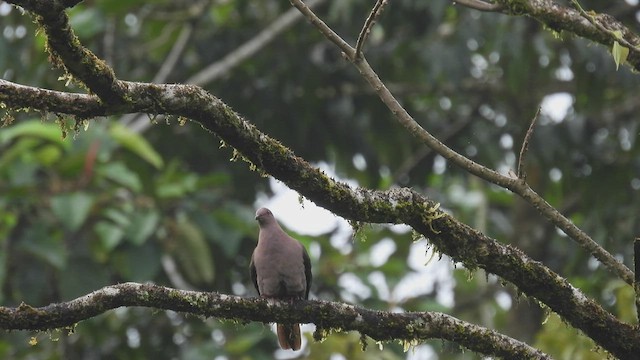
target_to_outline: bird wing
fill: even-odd
[[[260,291],[258,286],[257,277],[257,273],[256,268],[254,262],[253,253],[251,258],[250,265],[250,273],[251,279],[254,285],[254,286],[258,293],[258,295],[260,295]]]
[[[306,284],[305,299],[308,299],[309,295],[309,293],[312,281],[312,276],[310,259],[308,254],[304,246],[300,246],[302,247],[302,253],[305,272]]]

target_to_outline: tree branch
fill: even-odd
[[[125,283],[106,287],[65,303],[58,303],[39,308],[34,308],[23,303],[16,308],[0,307],[0,328],[7,330],[45,330],[73,326],[78,322],[94,317],[109,310],[124,306],[138,306],[169,310],[211,317],[244,321],[298,323],[316,323],[318,335],[324,330],[335,329],[346,331],[357,331],[378,341],[400,340],[410,344],[429,339],[442,339],[454,342],[479,353],[502,357],[525,359],[551,359],[549,356],[519,341],[486,328],[462,321],[446,314],[435,312],[424,312],[396,313],[372,310],[336,302],[299,300],[293,303],[262,298],[247,298],[210,292],[200,292],[174,289],[151,284]]]
[[[501,243],[480,233],[438,209],[438,204],[407,188],[376,191],[363,188],[352,188],[347,184],[333,180],[295,154],[276,140],[261,132],[252,124],[242,118],[219,99],[200,88],[192,85],[164,84],[151,84],[126,82],[130,103],[122,106],[104,106],[96,96],[61,93],[23,86],[16,86],[8,81],[0,80],[0,101],[12,108],[30,107],[37,110],[65,113],[78,110],[78,106],[87,106],[79,112],[84,115],[99,116],[130,112],[143,112],[178,116],[195,120],[205,129],[221,138],[224,143],[237,149],[249,163],[280,180],[312,201],[336,214],[352,220],[374,223],[405,223],[429,239],[438,251],[465,265],[470,270],[480,267],[516,285],[523,293],[536,298],[557,313],[573,326],[583,331],[604,348],[619,357],[640,353],[640,334],[631,326],[621,322],[567,281],[540,263],[531,259],[518,249]],[[76,101],[59,103],[68,95]]]
[[[124,94],[126,90],[122,88],[122,83],[118,82],[113,71],[108,65],[89,50],[82,46],[79,40],[69,25],[69,19],[65,12],[66,4],[58,0],[53,1],[33,0],[7,0],[7,2],[21,7],[37,15],[36,19],[46,33],[46,48],[49,52],[52,63],[72,75],[100,97],[102,101],[112,104],[117,104],[125,102]]]
[[[328,40],[332,42],[342,50],[392,113],[396,119],[411,135],[416,137],[446,159],[472,174],[497,185],[510,190],[524,199],[552,223],[559,228],[602,263],[612,272],[627,283],[633,286],[634,276],[632,271],[612,255],[541,197],[522,179],[506,176],[473,161],[448,147],[422,127],[402,106],[381,80],[364,57],[355,58],[355,49],[349,45],[317,16],[300,0],[291,0],[292,4],[302,12],[318,29]]]
[[[496,3],[504,7],[504,12],[521,15],[526,15],[539,21],[555,31],[560,32],[564,30],[606,46],[611,47],[615,41],[625,44],[629,47],[628,64],[637,71],[640,71],[640,37],[623,24],[611,16],[604,14],[597,14],[592,17],[588,15],[586,19],[578,10],[569,7],[563,6],[552,0],[495,0]],[[622,38],[618,38],[615,34],[618,30]]]
[[[137,83],[115,80],[115,87],[123,92],[128,102],[106,106],[100,96],[69,94],[16,85],[6,81],[0,81],[0,103],[15,109],[27,107],[43,111],[52,111],[80,116],[98,116],[117,113],[142,112],[171,115],[193,119],[241,153],[246,161],[279,179],[311,200],[337,214],[352,220],[376,223],[406,223],[428,238],[437,250],[464,264],[469,269],[480,267],[514,284],[523,292],[538,299],[560,315],[573,326],[581,330],[614,355],[623,358],[631,358],[640,352],[640,334],[631,326],[621,322],[561,277],[543,265],[529,258],[518,249],[505,245],[478,232],[438,209],[439,205],[410,189],[395,189],[380,191],[351,187],[328,177],[295,154],[276,140],[259,131],[256,127],[241,117],[219,99],[199,87],[188,85],[168,85]],[[363,59],[357,62],[364,76],[382,83]],[[540,198],[531,189],[522,196],[530,200]],[[383,83],[380,88],[374,87],[383,97],[390,95]],[[353,49],[346,44],[345,50],[353,54]],[[312,19],[315,24],[325,24],[317,19]],[[39,7],[43,11],[51,11],[48,7]],[[52,37],[58,33],[46,33]],[[342,40],[338,38],[334,39],[338,44]],[[482,167],[481,171],[493,171]],[[410,116],[404,120],[414,121]],[[401,118],[405,113],[397,113]]]
[[[355,57],[360,57],[362,54],[363,46],[366,41],[375,22],[382,12],[387,3],[387,0],[378,0],[372,9],[363,26],[356,43],[355,52]]]

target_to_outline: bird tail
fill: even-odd
[[[279,344],[282,349],[300,350],[301,345],[301,337],[300,328],[299,324],[277,324],[277,332]]]

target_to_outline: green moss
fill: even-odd
[[[14,117],[12,112],[10,111],[6,111],[2,117],[1,121],[2,125],[0,125],[1,127],[5,127],[12,124],[15,120],[15,117]],[[0,107],[2,107],[3,103],[0,103]]]

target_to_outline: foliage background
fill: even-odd
[[[108,284],[135,281],[253,296],[247,269],[258,231],[252,213],[271,196],[275,185],[251,170],[196,125],[166,126],[163,120],[145,130],[135,130],[124,118],[100,119],[80,132],[62,137],[57,123],[73,121],[47,113],[48,122],[27,113],[19,123],[0,130],[0,303],[13,307],[23,301],[37,306],[72,299]],[[454,149],[486,165],[504,171],[514,167],[521,140],[537,108],[552,95],[571,100],[564,117],[542,112],[530,148],[527,166],[531,186],[611,252],[632,264],[631,243],[640,230],[634,215],[639,212],[640,162],[637,143],[638,77],[622,66],[618,71],[607,48],[546,29],[531,19],[474,11],[443,0],[424,2],[404,0],[392,2],[376,25],[365,50],[367,59],[420,123]],[[623,320],[634,321],[633,294],[531,208],[508,193],[472,177],[432,153],[402,129],[339,52],[303,20],[281,34],[258,53],[204,87],[301,156],[331,169],[337,176],[371,188],[410,186],[429,195],[461,220],[506,243],[514,244],[567,278]],[[314,274],[313,297],[358,303],[370,308],[443,311],[531,343],[557,358],[601,358],[588,340],[493,277],[467,271],[436,254],[424,268],[408,266],[408,257],[432,258],[424,240],[415,243],[410,232],[382,226],[365,226],[353,237],[336,227],[321,234],[296,234],[311,251]],[[108,61],[122,80],[152,81],[185,27],[194,27],[187,44],[166,82],[182,82],[255,36],[291,6],[286,1],[119,1],[86,1],[70,10],[73,28],[86,46]],[[134,308],[114,311],[68,329],[49,333],[6,332],[0,339],[0,354],[3,358],[72,359],[116,358],[249,359],[271,358],[277,346],[273,334],[260,324],[238,324]],[[5,3],[0,3],[0,71],[4,80],[62,90],[69,88],[47,61],[43,38],[29,18]],[[382,351],[373,342],[363,354],[357,334],[332,334],[323,344],[310,341],[299,358],[406,358],[475,359],[479,356],[435,340],[405,354],[399,344],[385,344]],[[326,2],[318,11],[341,36],[353,43],[370,8],[368,0]],[[610,14],[638,32],[637,1],[583,1],[583,7]],[[415,289],[409,296],[394,296],[407,287]]]

